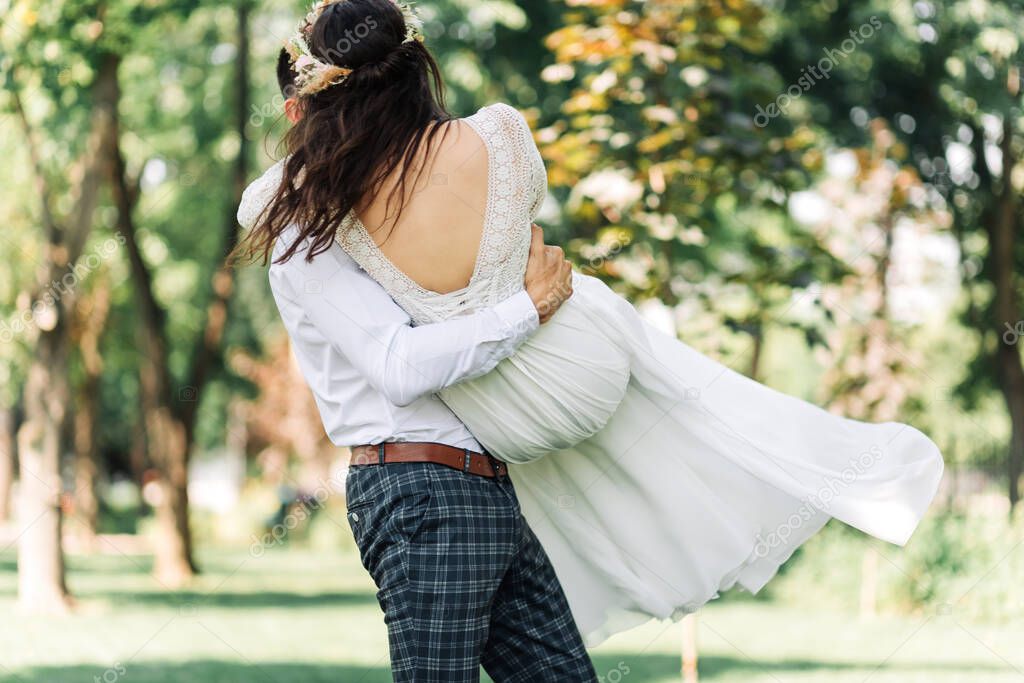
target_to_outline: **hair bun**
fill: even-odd
[[[357,77],[361,80],[372,81],[391,80],[402,75],[402,73],[413,68],[413,63],[415,59],[415,51],[419,44],[415,42],[408,42],[397,45],[380,59],[365,63],[354,70],[353,77]]]

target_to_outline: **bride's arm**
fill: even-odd
[[[394,405],[408,405],[421,397],[470,378],[485,374],[515,350],[539,325],[537,293],[551,290],[546,298],[556,310],[563,299],[553,285],[558,276],[539,274],[540,284],[530,287],[533,297],[525,289],[493,307],[444,322],[413,327],[409,317],[384,290],[336,247],[308,262],[300,256],[270,267],[270,282],[282,316],[293,338],[314,335],[327,340]]]

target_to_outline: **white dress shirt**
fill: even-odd
[[[436,442],[481,451],[478,441],[434,393],[445,387],[489,372],[539,326],[537,311],[525,289],[491,308],[435,324],[412,327],[408,314],[335,243],[328,250],[307,263],[304,248],[284,264],[272,264],[269,270],[271,288],[300,367],[314,395],[327,434],[335,445],[346,446],[393,441]],[[292,227],[278,239],[272,259],[276,259],[299,232]]]

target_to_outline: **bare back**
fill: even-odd
[[[385,205],[385,187],[341,219],[335,237],[342,250],[391,295],[417,325],[438,321],[495,305],[522,289],[529,253],[532,222],[546,193],[546,170],[524,116],[507,104],[495,103],[451,124],[447,140],[437,142],[420,183],[410,193],[397,226],[381,228]]]
[[[385,223],[388,197],[397,184],[402,168],[398,167],[357,211],[358,217],[382,252],[395,266],[423,288],[438,293],[448,293],[467,287],[475,268],[484,222],[488,188],[488,156],[485,144],[466,122],[460,120],[444,123],[445,129],[434,141],[435,149],[419,151],[407,185],[403,207],[398,222],[394,223],[395,205],[391,207],[391,215]],[[418,173],[425,162],[428,167]]]

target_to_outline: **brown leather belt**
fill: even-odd
[[[472,474],[490,478],[507,476],[507,465],[493,456],[438,443],[422,442],[388,442],[375,445],[364,445],[351,447],[350,465],[366,465],[426,462],[443,465]]]

